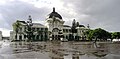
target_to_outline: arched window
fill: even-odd
[[[15,39],[17,39],[17,35],[15,35]]]
[[[66,39],[68,39],[68,36],[66,36]]]
[[[19,40],[22,40],[22,35],[20,35],[19,38]]]
[[[37,35],[36,38],[36,40],[39,40],[39,35]]]

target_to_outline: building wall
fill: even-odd
[[[36,23],[34,23],[32,27],[33,36],[32,39],[36,41],[48,40],[48,31],[47,27],[44,26],[40,24]],[[27,26],[21,26],[19,29],[17,34],[16,33],[14,30],[10,32],[10,39],[14,41],[18,40],[19,42],[19,40],[24,41],[30,40],[27,38],[27,33],[25,32],[27,28],[25,27]],[[16,34],[17,36],[16,38]]]
[[[68,35],[72,34],[71,29],[70,27],[63,27],[63,31],[64,39],[68,39],[67,40],[71,37]]]
[[[64,22],[63,20],[56,18],[55,19],[51,18],[47,18],[46,21],[45,27],[46,25],[48,29],[48,31],[51,31],[51,33],[54,28],[58,28],[59,30],[63,30],[62,29]]]
[[[13,31],[10,31],[10,40],[14,40],[14,35]]]
[[[88,29],[84,27],[79,27],[75,28],[77,29],[77,34],[76,34],[79,38],[79,40],[85,40],[86,38],[86,37],[85,33]]]
[[[63,26],[64,22],[63,20],[56,17],[52,17],[54,18],[48,18],[47,17],[46,22],[45,26],[49,29],[47,30],[52,33],[49,33],[52,35],[49,35],[49,38],[53,38],[51,39],[55,40],[53,39],[58,40],[60,39],[60,35],[62,35],[58,33],[63,30]]]

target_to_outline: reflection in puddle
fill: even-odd
[[[13,43],[9,42],[4,42],[1,44],[0,53],[0,59],[119,59],[120,57],[119,58],[120,54],[120,49],[117,48],[120,47],[120,44],[116,43],[118,44],[113,43],[115,44],[111,43],[96,43],[96,45],[90,42],[11,42]]]

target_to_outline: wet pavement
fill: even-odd
[[[91,42],[13,42],[5,41],[7,42],[1,41],[0,44],[1,45],[0,48],[0,59],[120,59],[120,45],[119,43],[103,42],[97,42],[96,44]]]

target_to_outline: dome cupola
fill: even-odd
[[[53,6],[53,10],[48,16],[48,18],[51,18],[56,17],[60,19],[62,19],[61,15],[56,12],[54,7]]]

